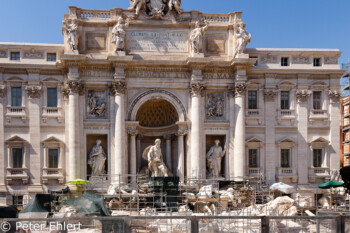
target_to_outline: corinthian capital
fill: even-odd
[[[0,98],[3,98],[5,96],[6,92],[6,86],[4,85],[0,85]]]
[[[82,94],[84,86],[80,80],[67,80],[66,82],[65,80],[63,91],[64,95],[67,97],[71,94]]]
[[[26,85],[25,90],[27,94],[29,99],[40,98],[41,96],[41,90],[42,90],[41,86],[37,86],[31,85],[32,86],[27,86]]]
[[[274,102],[276,96],[278,92],[276,89],[264,89],[264,93],[265,101],[268,102]]]
[[[244,82],[239,82],[235,84],[236,95],[241,95],[241,96],[245,95],[247,87],[247,84]]]
[[[190,87],[190,92],[192,96],[199,96],[197,95],[203,96],[203,93],[206,88],[204,83],[203,82],[195,81],[196,82],[191,82]]]
[[[184,136],[188,134],[188,130],[186,129],[179,129],[177,132],[177,136]]]
[[[113,81],[112,84],[111,89],[111,93],[114,97],[115,96],[121,95],[125,93],[126,86],[126,82],[121,80],[117,80],[119,81]]]
[[[300,89],[296,91],[296,97],[298,101],[298,103],[303,103],[307,102],[308,98],[311,96],[312,92],[312,91],[305,89]]]
[[[329,91],[328,95],[332,103],[339,103],[341,95],[342,95],[342,92],[341,92],[337,90],[329,90]]]

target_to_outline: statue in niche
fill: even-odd
[[[119,17],[118,22],[114,27],[112,31],[112,42],[116,44],[115,52],[122,51],[126,50],[125,49],[125,35],[126,37],[125,28],[127,28],[129,25],[129,19],[127,19],[125,24],[121,23],[123,22],[123,18],[121,17]]]
[[[204,27],[200,27],[200,23],[198,20],[195,24],[195,29],[192,30],[190,37],[191,48],[191,52],[192,56],[193,56],[200,53],[200,46],[202,42],[202,39],[206,32],[208,28],[208,27],[207,23]]]
[[[148,161],[148,169],[151,171],[152,177],[168,177],[169,175],[168,169],[163,161],[163,158],[161,149],[160,144],[161,146],[161,142],[160,138],[155,140],[155,145],[147,147],[144,151],[143,154],[143,158]]]
[[[105,169],[106,155],[101,145],[101,141],[102,140],[98,139],[96,140],[96,144],[92,149],[89,155],[88,159],[88,163],[92,170],[91,175],[92,176],[99,176],[104,175],[105,171]]]
[[[168,5],[169,7],[169,11],[173,10],[173,9],[179,14],[181,14],[182,11],[181,6],[181,0],[170,0]]]
[[[130,0],[130,5],[132,5],[128,8],[131,10],[134,10],[135,8],[135,16],[138,16],[142,7],[143,7],[145,3],[144,0]]]
[[[78,26],[75,19],[74,18],[70,24],[66,26],[66,31],[67,35],[68,43],[72,51],[77,51],[78,49],[78,43],[77,36]]]
[[[243,54],[244,50],[249,42],[250,42],[251,38],[251,34],[246,31],[245,28],[245,24],[242,22],[238,24],[238,29],[236,32],[236,43],[235,52],[235,56],[236,58],[239,54]]]
[[[95,91],[91,90],[88,93],[88,107],[87,111],[90,116],[102,117],[105,116],[107,110],[106,107],[106,98],[104,93],[97,95]]]
[[[222,117],[224,114],[224,106],[225,100],[223,96],[213,95],[208,95],[207,110],[207,117],[210,118]]]
[[[207,165],[209,172],[212,177],[219,177],[219,176],[221,172],[221,162],[226,153],[226,145],[224,151],[220,145],[220,140],[216,140],[214,141],[215,145],[211,147],[206,156],[207,158]]]

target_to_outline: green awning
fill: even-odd
[[[332,188],[343,187],[344,185],[344,183],[331,180],[332,181],[329,181],[325,183],[319,185],[318,187],[322,189],[328,189]]]
[[[89,184],[90,182],[91,181],[87,181],[82,179],[74,179],[76,180],[72,180],[67,183],[74,184],[79,184],[80,185],[85,184]]]

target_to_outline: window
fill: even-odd
[[[47,91],[47,107],[57,107],[57,88],[48,88]]]
[[[47,53],[47,61],[50,61],[55,62],[56,60],[56,53]]]
[[[281,91],[281,109],[287,110],[290,109],[290,95],[289,91]]]
[[[20,52],[11,52],[10,55],[10,60],[20,60]]]
[[[21,87],[12,87],[11,94],[12,95],[11,98],[11,103],[13,107],[19,107],[23,104],[21,103],[22,101],[22,92]]]
[[[287,57],[282,57],[281,60],[281,66],[289,66],[289,58]]]
[[[321,102],[321,92],[319,91],[314,91],[313,94],[313,109],[318,110],[322,109]]]
[[[314,67],[318,67],[321,66],[321,58],[314,58],[313,61],[313,65]]]
[[[249,149],[249,168],[256,168],[260,167],[258,165],[258,150],[256,149]]]
[[[248,109],[256,109],[258,108],[257,103],[257,91],[248,91]]]
[[[23,206],[23,196],[12,196],[12,201],[14,206],[22,208]]]
[[[22,168],[23,166],[23,153],[22,148],[12,148],[13,167],[14,168]]]
[[[49,159],[48,157],[49,166],[47,167],[52,168],[58,168],[58,149],[50,149],[49,148],[48,153]]]
[[[313,149],[313,167],[322,167],[322,162],[323,158],[322,153],[322,149]]]
[[[281,149],[281,167],[284,168],[289,168],[291,167],[290,158],[290,149]]]

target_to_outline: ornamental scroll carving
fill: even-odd
[[[64,95],[67,97],[71,94],[80,94],[80,96],[83,92],[84,86],[80,80],[67,80],[66,82],[65,80],[63,91]]]
[[[240,83],[236,83],[235,86],[236,95],[245,95],[247,87],[247,84],[244,82],[238,82]]]
[[[303,103],[307,102],[308,98],[311,96],[312,92],[312,91],[305,89],[300,89],[296,91],[296,97],[298,101],[298,103]]]
[[[1,98],[5,97],[6,93],[6,86],[4,85],[0,85],[0,98]]]
[[[342,92],[341,92],[337,90],[329,90],[329,91],[328,95],[331,101],[331,102],[335,103],[339,103],[341,95],[342,95]]]
[[[24,58],[35,59],[40,59],[44,58],[44,55],[42,51],[38,51],[33,48],[29,51],[24,52]]]
[[[184,136],[188,134],[188,130],[186,129],[180,129],[178,130],[176,135],[179,136]]]
[[[181,8],[181,0],[130,0],[130,5],[129,10],[135,10],[135,16],[133,17],[137,17],[141,12],[145,15],[151,19],[167,19],[168,16],[171,11],[173,11],[179,15],[181,14],[183,10]]]
[[[120,95],[125,94],[126,86],[126,82],[121,80],[117,80],[119,81],[113,81],[112,84],[111,89],[111,93],[113,96],[117,96]]]
[[[128,128],[127,129],[127,133],[132,136],[136,136],[138,133],[137,129],[135,128],[137,127],[130,127]]]
[[[208,94],[207,97],[207,104],[206,108],[207,112],[206,114],[208,119],[211,119],[220,118],[224,116],[224,113],[225,99],[223,94]]]
[[[192,96],[199,96],[197,95],[203,96],[203,94],[206,88],[204,84],[204,83],[198,81],[196,82],[191,82],[190,87],[190,92]]]
[[[278,92],[276,89],[264,89],[264,97],[266,102],[274,102],[275,100],[275,98]]]
[[[25,90],[27,94],[29,99],[40,98],[41,96],[41,90],[42,90],[41,86],[27,86],[26,85]]]

